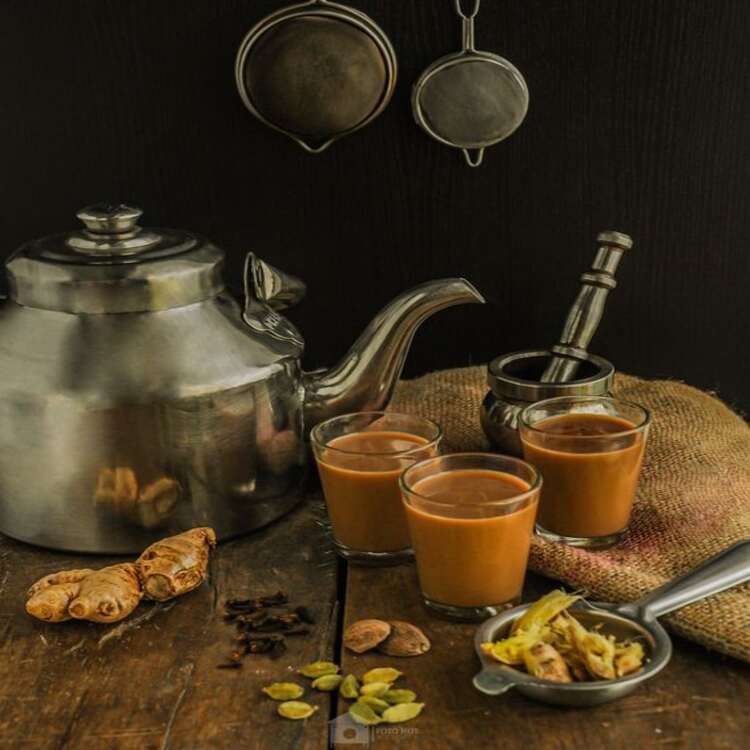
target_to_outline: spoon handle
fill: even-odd
[[[627,614],[634,615],[648,621],[673,611],[744,582],[750,580],[750,540],[744,540],[733,545],[686,574],[673,580],[636,601],[622,606],[619,610]]]

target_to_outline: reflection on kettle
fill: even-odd
[[[246,262],[244,307],[228,294],[223,276],[224,252],[209,241],[185,230],[140,228],[140,210],[127,206],[97,205],[78,212],[85,228],[26,243],[6,263],[10,296],[0,308],[0,531],[17,539],[58,549],[115,553],[139,552],[157,539],[162,524],[173,534],[198,526],[212,526],[221,540],[255,529],[285,514],[298,502],[306,464],[306,436],[316,423],[343,412],[384,410],[390,399],[417,327],[435,312],[459,304],[484,302],[481,295],[466,279],[450,278],[426,282],[395,297],[373,319],[337,365],[312,372],[302,371],[303,338],[280,311],[302,299],[305,283],[250,254]],[[96,503],[91,503],[93,477]]]
[[[111,516],[119,518],[146,529],[154,529],[165,526],[176,506],[181,494],[180,484],[173,478],[163,476],[140,489],[135,473],[132,469],[125,467],[101,469],[98,474],[93,499],[97,509]]]

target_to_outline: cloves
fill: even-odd
[[[300,636],[309,634],[310,629],[304,625],[314,624],[314,619],[309,609],[304,606],[298,606],[292,609],[283,609],[289,600],[285,592],[279,591],[274,594],[252,598],[227,600],[224,605],[225,611],[224,618],[225,622],[233,622],[236,629],[235,643],[240,644],[241,648],[234,651],[229,657],[228,663],[216,665],[220,668],[228,669],[239,668],[243,657],[248,654],[268,654],[272,659],[280,656],[287,649],[286,636]],[[282,611],[268,611],[275,609]]]

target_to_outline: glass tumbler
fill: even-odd
[[[362,412],[335,417],[318,425],[312,430],[311,439],[338,554],[350,561],[362,564],[396,564],[413,556],[399,485],[399,476],[404,469],[421,459],[437,455],[442,434],[439,425],[420,416],[385,412]]]
[[[401,478],[401,488],[415,554],[419,583],[424,603],[435,612],[453,619],[472,620],[484,619],[519,601],[522,592],[541,483],[540,474],[533,466],[517,458],[485,453],[462,453],[426,459],[405,470]]]
[[[607,397],[563,397],[545,400],[528,406],[521,412],[519,428],[525,458],[539,468],[544,478],[544,489],[541,495],[536,532],[546,539],[584,548],[607,548],[617,543],[626,531],[630,518],[646,443],[650,421],[649,411],[636,404]]]

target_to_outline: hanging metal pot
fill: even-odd
[[[310,153],[320,153],[338,139],[367,125],[383,111],[392,97],[397,77],[397,64],[395,52],[386,34],[370,17],[358,10],[327,0],[312,0],[276,11],[261,20],[247,33],[238,51],[235,68],[236,85],[245,106],[266,125],[287,135]]]

